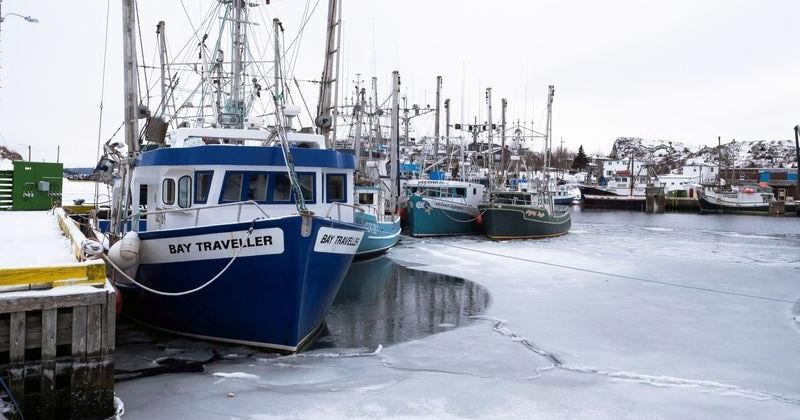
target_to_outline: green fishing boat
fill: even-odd
[[[517,239],[528,239],[552,237],[558,236],[568,233],[571,226],[570,208],[552,205],[552,197],[544,194],[529,192],[507,191],[496,191],[489,194],[489,201],[479,204],[478,208],[482,218],[485,234],[494,240]]]

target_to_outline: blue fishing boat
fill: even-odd
[[[284,164],[282,147],[210,145],[187,146],[185,141],[197,135],[229,140],[243,140],[243,135],[268,137],[264,131],[213,129],[180,129],[174,134],[183,147],[162,148],[143,153],[132,177],[132,190],[145,192],[139,197],[133,197],[133,207],[155,208],[132,216],[146,219],[148,230],[133,233],[138,239],[138,259],[132,283],[120,278],[117,284],[123,294],[126,315],[153,327],[195,337],[271,348],[291,352],[299,350],[320,327],[362,239],[364,228],[356,222],[356,210],[337,203],[352,204],[352,198],[342,193],[345,186],[352,186],[355,163],[351,155],[322,148],[321,136],[287,132],[291,145],[306,147],[290,149],[300,194],[293,193],[291,175]],[[315,216],[330,212],[331,205],[337,207],[335,218]],[[297,211],[298,195],[302,197],[307,210]]]
[[[240,1],[214,3],[209,25],[220,18],[221,27],[230,29],[234,42],[232,58],[225,61],[222,49],[210,50],[202,43],[197,46],[204,61],[199,87],[183,100],[206,104],[217,113],[211,116],[182,114],[181,108],[167,109],[166,102],[183,91],[175,90],[171,80],[162,80],[162,103],[154,113],[136,99],[137,86],[133,2],[126,1],[123,8],[125,45],[125,151],[117,143],[107,143],[100,167],[114,189],[109,236],[113,243],[106,261],[114,267],[114,282],[123,295],[123,315],[160,330],[198,338],[263,347],[285,352],[299,351],[321,330],[327,313],[364,236],[365,226],[356,223],[356,208],[353,197],[356,162],[353,155],[329,149],[331,128],[326,119],[335,105],[329,101],[333,73],[323,74],[318,130],[292,128],[300,109],[284,103],[285,80],[279,60],[285,52],[276,35],[283,29],[277,18],[273,22],[275,44],[274,85],[263,87],[264,79],[247,78],[258,71],[244,60],[249,10],[259,4]],[[259,105],[273,107],[274,125],[267,126],[249,113],[260,101],[262,88],[270,90],[269,103]],[[147,120],[142,136],[138,128],[138,118]],[[332,66],[333,53],[326,55],[326,68]],[[338,20],[336,7],[328,20]],[[169,121],[178,118],[184,122],[170,126]],[[328,37],[337,36],[338,29],[329,31]],[[223,86],[231,88],[223,97]],[[190,96],[201,91],[201,98]]]
[[[365,186],[355,186],[358,205],[354,217],[355,223],[367,229],[356,253],[356,259],[365,259],[374,257],[384,253],[399,242],[401,230],[400,216],[388,213],[385,211],[386,202],[383,189],[379,187]]]
[[[475,234],[482,233],[481,217],[477,206],[483,198],[485,187],[481,184],[460,181],[442,180],[409,180],[405,186],[405,195],[406,199],[404,213],[407,220],[407,226],[411,235],[416,237]]]

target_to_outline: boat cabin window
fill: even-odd
[[[330,203],[333,202],[342,202],[346,201],[346,178],[344,174],[328,174],[326,177],[326,202]]]
[[[192,180],[190,176],[186,175],[181,177],[178,182],[178,206],[182,208],[187,208],[191,206],[191,192]]]
[[[240,172],[227,173],[224,183],[221,202],[234,202],[241,201],[243,174]]]
[[[175,180],[170,178],[165,178],[162,183],[162,200],[163,204],[168,205],[175,205]]]
[[[248,186],[248,194],[247,199],[259,202],[263,202],[267,200],[268,179],[268,175],[265,173],[254,173],[249,175]]]
[[[291,195],[291,182],[288,174],[279,174],[274,177],[275,178],[272,194],[272,201],[276,202],[285,201],[287,202],[290,201]]]
[[[268,172],[236,172],[226,172],[220,199],[220,203],[247,201],[251,200],[260,203],[284,204],[294,202],[290,179],[288,173]],[[298,174],[298,180],[306,202],[314,204],[315,182],[314,174],[304,173],[306,174]]]
[[[373,205],[374,203],[374,194],[372,193],[359,193],[358,196],[358,203],[362,205]]]
[[[298,174],[298,181],[300,186],[301,192],[305,201],[310,202],[314,202],[314,174]]]
[[[213,171],[195,171],[195,191],[194,202],[197,204],[203,204],[207,203],[209,193],[213,176]]]

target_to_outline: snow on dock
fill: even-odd
[[[48,211],[42,211],[20,212],[9,211],[0,213],[0,232],[3,232],[3,238],[0,242],[0,268],[52,265],[76,262],[69,241],[63,234],[59,227],[56,215]]]

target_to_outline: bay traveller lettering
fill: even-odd
[[[273,246],[273,240],[271,235],[262,236],[250,237],[244,239],[240,238],[236,238],[221,240],[181,243],[168,245],[170,254],[178,254],[191,252],[192,245],[194,245],[196,252],[224,250],[244,248],[269,246]]]
[[[358,245],[360,241],[360,238],[351,236],[344,235],[340,235],[324,234],[320,241],[321,244],[326,244],[339,245],[352,246],[354,247]]]

